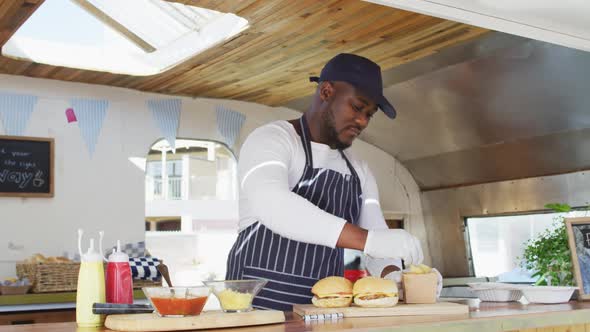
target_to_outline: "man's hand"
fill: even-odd
[[[422,262],[424,258],[420,243],[417,238],[416,238],[404,230],[400,229],[389,229],[385,230],[370,230],[368,232],[364,249],[364,253],[375,258],[399,258],[403,259],[406,265],[414,264],[418,264]]]

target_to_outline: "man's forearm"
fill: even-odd
[[[349,223],[346,223],[343,228],[338,239],[337,243],[337,247],[342,248],[361,250],[364,250],[365,245],[368,231],[367,230]]]

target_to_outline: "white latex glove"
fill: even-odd
[[[382,274],[384,269],[389,266],[396,266],[400,271],[402,266],[401,259],[392,259],[376,258],[368,256],[363,254],[361,263],[365,268],[370,275],[373,276],[380,277]]]
[[[406,266],[413,264],[420,264],[423,260],[424,256],[418,239],[410,234],[406,231],[401,229],[387,229],[383,230],[369,230],[368,233],[364,250],[365,254],[371,257],[378,258],[399,258],[403,259]]]

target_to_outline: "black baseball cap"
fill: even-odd
[[[349,83],[359,90],[374,102],[388,117],[392,119],[396,117],[396,110],[388,100],[383,95],[383,86],[380,66],[374,62],[364,57],[352,54],[341,53],[329,60],[323,68],[319,77],[310,77],[310,81],[314,82],[331,81],[343,81]]]

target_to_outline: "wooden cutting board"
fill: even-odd
[[[448,315],[465,314],[469,313],[469,309],[468,305],[446,302],[441,302],[432,304],[408,304],[400,303],[393,307],[387,308],[366,308],[355,306],[354,303],[351,307],[337,308],[318,308],[311,304],[299,305],[294,305],[293,311],[305,319],[322,319],[338,317],[365,317],[388,316],[406,316],[429,315]]]
[[[226,313],[219,311],[212,311],[204,312],[198,316],[174,318],[175,317],[159,317],[156,313],[148,314],[112,315],[107,316],[105,323],[106,327],[112,330],[123,331],[170,331],[191,330],[221,328],[260,325],[278,323],[282,323],[286,320],[283,311],[269,310],[253,310],[253,311],[241,313]]]

